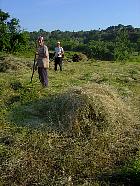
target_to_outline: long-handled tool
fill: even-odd
[[[33,66],[33,69],[31,79],[31,83],[34,75],[35,69],[35,67],[36,63],[35,65],[36,61],[36,54],[35,54]]]

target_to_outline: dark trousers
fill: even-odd
[[[61,72],[62,70],[62,57],[59,57],[55,58],[55,68],[54,68],[56,72],[57,70],[57,65],[59,65],[60,69]]]
[[[43,67],[38,67],[38,69],[39,79],[42,85],[44,86],[48,86],[48,76],[47,69]]]

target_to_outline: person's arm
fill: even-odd
[[[64,50],[61,46],[61,53],[63,59],[64,57]]]
[[[64,54],[64,50],[65,49],[61,48],[62,50],[62,54]]]

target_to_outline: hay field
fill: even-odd
[[[1,59],[0,86],[0,104],[1,108],[0,113],[0,185],[7,185],[83,185],[135,185],[140,183],[140,145],[140,137],[140,120],[139,116],[140,110],[140,62],[108,62],[88,60],[75,63],[70,63],[65,61],[63,65],[64,69],[62,72],[53,70],[53,62],[51,62],[49,71],[49,86],[46,90],[42,88],[39,81],[37,71],[34,75],[33,82],[29,83],[32,71],[32,59],[16,58],[13,56],[5,56]]]

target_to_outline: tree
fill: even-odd
[[[9,14],[4,12],[0,9],[0,51],[4,50],[9,47],[9,40],[8,35],[9,37],[8,32],[7,21],[6,23],[7,19],[11,16]]]
[[[0,12],[0,51],[4,51],[13,52],[18,51],[22,48],[23,51],[23,48],[27,48],[27,46],[29,42],[29,35],[23,31],[22,31],[20,26],[19,24],[19,20],[15,18],[9,20],[10,16],[9,14],[4,12],[1,9]],[[23,46],[25,47],[20,47]]]
[[[128,58],[130,54],[131,50],[130,45],[130,41],[128,37],[128,32],[124,29],[120,29],[117,34],[116,40],[115,44],[114,55],[115,60],[124,60]]]

